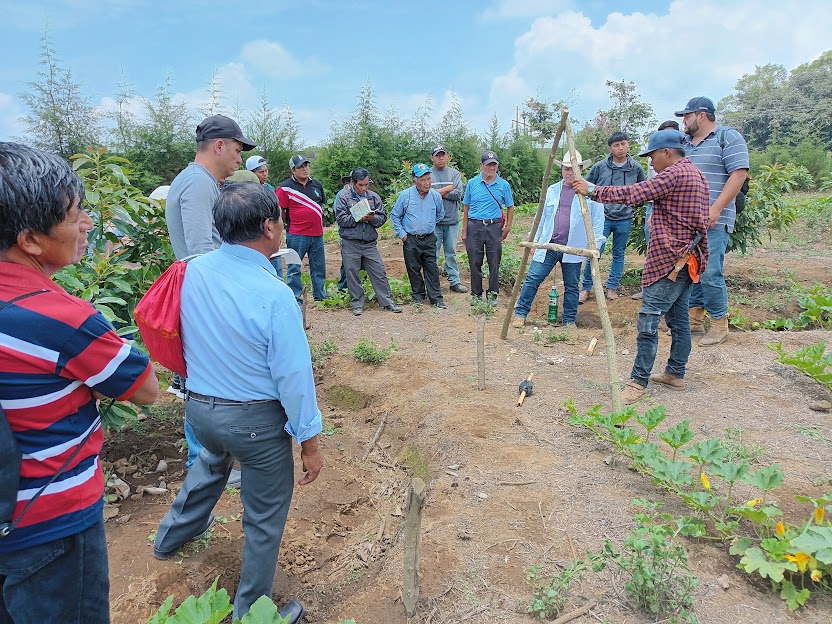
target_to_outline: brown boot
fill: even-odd
[[[726,316],[721,319],[711,320],[711,326],[709,332],[698,342],[699,346],[712,346],[720,344],[727,339],[729,332],[728,317]]]
[[[701,307],[689,307],[689,317],[691,333],[693,335],[700,335],[705,333],[704,326],[704,318],[705,310]]]
[[[643,399],[648,396],[646,387],[642,386],[633,380],[631,378],[625,385],[621,394],[622,405],[631,405]]]
[[[650,381],[658,383],[675,390],[685,390],[685,380],[682,378],[676,377],[666,372],[659,374],[650,376]]]

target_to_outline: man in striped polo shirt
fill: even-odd
[[[104,442],[96,399],[107,397],[144,404],[155,402],[159,386],[149,359],[119,337],[103,316],[90,303],[68,294],[49,277],[84,257],[92,221],[80,204],[84,198],[83,182],[67,162],[57,156],[13,143],[0,142],[0,404],[7,424],[3,448],[19,447],[19,455],[2,458],[3,469],[20,469],[15,501],[0,501],[15,506],[11,517],[0,518],[0,522],[11,522],[10,531],[0,539],[0,622],[103,624],[109,621],[107,548],[103,520],[104,474],[97,458]]]
[[[725,341],[728,336],[728,293],[723,270],[725,253],[736,222],[735,199],[748,175],[749,165],[748,148],[742,136],[737,130],[716,124],[714,102],[706,97],[693,97],[682,111],[677,111],[675,115],[683,118],[686,139],[684,145],[687,158],[702,171],[708,183],[710,204],[708,239],[710,258],[707,270],[702,274],[699,284],[694,284],[690,295],[689,308],[691,334],[704,334],[704,314],[706,310],[711,319],[710,331],[698,342],[699,346],[717,345]]]
[[[310,161],[300,154],[292,156],[289,162],[292,175],[281,183],[277,190],[277,195],[286,228],[286,245],[297,252],[301,261],[308,254],[309,268],[315,302],[326,298],[325,285],[326,272],[325,253],[323,234],[323,206],[326,200],[321,182],[310,177]],[[294,293],[296,300],[301,301],[302,289],[301,274],[301,265],[289,264],[286,281]]]

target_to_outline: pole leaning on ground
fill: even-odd
[[[614,412],[620,412],[622,407],[616,347],[599,268],[598,256],[592,255],[589,259],[593,281],[593,288],[605,338],[612,404]],[[597,246],[592,221],[585,196],[578,193],[579,202],[586,230],[588,243],[587,247],[590,252],[597,252]],[[581,178],[580,166],[578,166],[577,157],[571,126],[567,124],[566,131],[570,160],[573,164],[573,170],[576,180]]]
[[[545,202],[552,167],[562,135],[567,125],[567,120],[569,112],[568,108],[563,108],[561,118],[554,137],[552,146],[543,177],[538,208],[529,235],[529,242],[534,241],[541,219]],[[525,274],[531,250],[528,247],[524,250],[516,281],[510,297],[506,314],[502,327],[500,337],[505,340],[519,293]]]

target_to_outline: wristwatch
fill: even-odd
[[[592,183],[589,183],[587,187],[587,196],[591,196],[595,191],[596,189],[596,185]]]

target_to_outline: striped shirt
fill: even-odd
[[[28,502],[73,453],[88,431],[94,431],[81,450],[57,480],[47,487],[9,536],[0,542],[0,553],[19,550],[79,533],[101,520],[104,482],[98,457],[103,441],[101,426],[95,423],[98,412],[91,388],[106,396],[122,399],[132,396],[152,371],[148,358],[117,336],[112,327],[91,304],[70,295],[41,272],[23,265],[0,262],[0,301],[5,302],[24,294],[43,289],[47,291],[15,302],[0,312],[0,402],[23,455],[20,473],[20,481],[14,518],[18,518]]]
[[[741,134],[735,129],[717,125],[712,132],[696,145],[692,143],[691,137],[685,136],[684,148],[687,156],[694,165],[702,171],[708,183],[710,206],[714,203],[721,193],[731,173],[739,169],[750,169],[747,144]],[[723,210],[714,227],[725,226],[728,232],[733,232],[736,218],[736,209],[733,197]],[[724,150],[720,144],[724,144]]]
[[[704,271],[708,263],[707,229],[709,213],[708,184],[703,174],[686,158],[682,158],[651,179],[633,185],[621,187],[597,187],[591,198],[606,203],[621,203],[629,205],[638,205],[653,200],[654,207],[650,222],[650,236],[645,265],[642,275],[642,287],[649,286],[670,273],[678,259],[686,253],[697,232],[702,234],[703,238],[694,252],[699,263],[700,273]]]
[[[282,182],[276,191],[278,202],[283,212],[284,221],[288,233],[297,235],[314,236],[323,236],[323,206],[325,202],[325,194],[321,183],[317,180],[309,178],[305,185],[296,180],[294,175]]]

